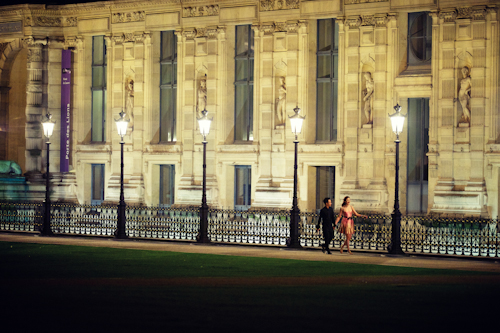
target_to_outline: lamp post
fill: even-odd
[[[124,137],[127,131],[129,120],[125,120],[125,112],[121,111],[119,114],[120,118],[114,120],[117,126],[118,133],[121,137],[120,146],[121,144],[121,160],[120,169],[121,167],[120,176],[120,199],[118,207],[118,213],[117,228],[115,232],[115,239],[123,239],[128,238],[125,231],[126,227],[126,206],[124,198],[124,187],[123,189],[124,180],[123,182],[124,166],[123,158],[124,152]]]
[[[45,236],[52,236],[53,234],[51,229],[50,212],[51,207],[50,196],[50,176],[49,172],[50,162],[50,138],[52,135],[55,123],[52,119],[52,114],[46,114],[45,119],[41,122],[43,127],[43,131],[46,138],[47,155],[46,162],[46,191],[44,207],[44,214],[43,225],[42,229],[41,234]]]
[[[395,189],[394,210],[392,214],[392,224],[391,243],[388,248],[388,252],[391,254],[404,254],[404,253],[401,247],[401,213],[399,209],[399,145],[400,141],[399,139],[399,135],[403,130],[405,116],[401,114],[401,107],[398,103],[394,108],[395,109],[395,113],[389,116],[391,120],[393,132],[396,134],[396,150],[395,173]]]
[[[298,207],[297,198],[297,184],[298,144],[298,136],[301,132],[302,125],[305,118],[305,116],[300,116],[299,114],[301,110],[298,106],[294,109],[295,115],[289,116],[291,127],[292,132],[295,136],[294,144],[295,148],[294,157],[294,180],[293,199],[291,212],[290,225],[290,241],[287,247],[294,248],[299,248],[301,247],[299,239],[299,218],[300,211]]]
[[[202,204],[200,208],[200,226],[199,233],[197,237],[197,242],[202,243],[209,243],[210,241],[208,234],[208,207],[206,197],[206,143],[207,145],[206,137],[209,133],[212,119],[207,118],[208,111],[204,109],[201,117],[197,118],[200,132],[203,137],[203,174],[202,197]]]

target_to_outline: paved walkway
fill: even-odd
[[[486,258],[460,258],[425,255],[393,256],[379,253],[353,252],[353,255],[339,253],[338,249],[334,250],[332,255],[323,254],[319,249],[290,249],[279,247],[273,247],[242,245],[210,244],[200,244],[188,242],[183,242],[152,240],[139,240],[135,239],[121,240],[93,237],[64,236],[42,237],[37,234],[15,233],[0,233],[0,241],[48,244],[68,245],[130,249],[194,253],[256,257],[266,257],[303,260],[340,262],[394,266],[424,268],[447,269],[500,273],[500,259]]]

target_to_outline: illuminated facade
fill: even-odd
[[[303,210],[318,209],[324,196],[333,197],[336,208],[348,194],[358,211],[387,214],[392,211],[394,196],[395,139],[388,115],[398,103],[408,117],[401,137],[400,198],[402,213],[499,217],[500,127],[499,87],[500,75],[499,1],[371,0],[297,0],[187,1],[175,0],[133,1],[112,1],[58,6],[24,5],[0,7],[0,159],[17,161],[26,177],[26,198],[42,199],[45,153],[39,119],[49,112],[57,122],[50,152],[53,199],[85,203],[118,202],[120,184],[120,140],[114,121],[123,109],[132,124],[125,138],[125,196],[127,203],[154,205],[200,205],[202,184],[202,140],[196,120],[204,108],[213,119],[207,147],[207,195],[209,205],[241,209],[264,208],[289,209],[292,203],[294,146],[288,118],[297,105],[306,117],[299,140],[298,171],[299,207]],[[69,107],[63,104],[62,73],[70,73]],[[63,50],[71,50],[71,68],[63,68]],[[61,133],[61,125],[69,108],[69,131]]]

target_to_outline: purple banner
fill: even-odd
[[[70,103],[71,91],[71,50],[62,50],[62,55],[61,66],[62,70],[61,91],[61,117],[60,160],[60,172],[69,172],[70,145],[70,120],[71,112],[70,114],[71,107]]]

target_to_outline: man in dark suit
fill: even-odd
[[[322,246],[322,252],[327,251],[328,254],[332,254],[329,249],[329,245],[333,238],[333,232],[334,214],[333,209],[331,206],[331,199],[326,197],[323,201],[325,205],[321,210],[318,222],[316,226],[317,230],[319,231],[321,221],[322,223],[323,236],[325,242]]]

